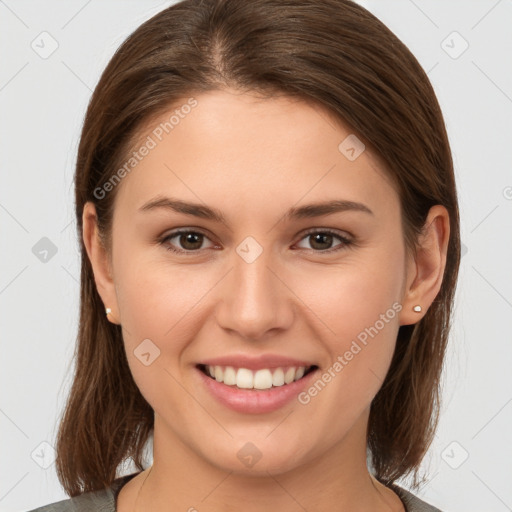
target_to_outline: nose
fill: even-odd
[[[263,250],[255,260],[246,259],[235,252],[232,263],[233,267],[222,283],[218,291],[218,302],[216,310],[216,318],[220,327],[250,341],[262,340],[281,331],[288,329],[292,325],[294,317],[294,310],[293,293],[287,285],[285,273],[272,256],[271,250]]]

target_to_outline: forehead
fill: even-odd
[[[116,201],[122,207],[138,208],[157,194],[183,198],[192,201],[213,204],[221,210],[242,209],[250,215],[279,205],[339,198],[373,204],[377,212],[388,203],[398,199],[379,159],[363,145],[351,130],[318,104],[284,96],[268,98],[228,90],[214,91],[178,101],[175,105],[146,123],[134,148],[133,165],[121,182]]]

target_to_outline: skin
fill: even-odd
[[[153,468],[139,495],[147,470],[125,484],[118,497],[118,511],[173,510],[226,511],[305,510],[398,511],[405,510],[397,495],[370,476],[366,464],[366,432],[370,405],[389,368],[399,326],[419,322],[441,287],[449,235],[449,218],[445,207],[435,205],[429,213],[416,260],[406,254],[401,226],[399,198],[376,155],[368,148],[354,161],[349,161],[337,147],[352,131],[317,105],[284,97],[265,99],[228,89],[195,96],[199,104],[117,185],[111,254],[99,244],[94,204],[86,203],[83,213],[84,240],[102,301],[112,310],[109,320],[122,326],[126,353],[135,382],[155,412]],[[206,358],[239,353],[255,355],[268,352],[312,361],[324,370],[345,353],[361,331],[373,325],[396,302],[403,307],[313,400],[304,406],[295,400],[275,412],[255,415],[235,412],[216,402],[198,382],[195,365]],[[169,211],[137,212],[139,207],[159,194],[208,205],[224,212],[226,224]],[[344,199],[365,203],[375,215],[352,210],[310,219],[287,221],[283,217],[288,208],[332,199]],[[346,246],[336,237],[320,246],[305,230],[330,228],[353,237],[354,245]],[[160,356],[147,367],[133,354],[136,347],[147,337],[159,348]],[[260,256],[249,265],[235,249],[249,235],[264,249]],[[242,464],[236,454],[248,441],[255,445],[263,457],[250,469]],[[177,237],[160,244],[158,239],[180,227],[204,234],[195,246]],[[166,112],[140,135],[142,141],[170,113]],[[180,255],[165,250],[166,245],[196,253]],[[422,305],[422,313],[412,311],[415,304]],[[327,255],[326,249],[343,247]]]

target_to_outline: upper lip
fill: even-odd
[[[223,356],[200,361],[199,365],[214,366],[229,366],[239,368],[246,368],[252,370],[267,369],[283,367],[307,367],[314,366],[314,363],[289,357],[271,354],[265,354],[257,356],[251,356],[244,354],[237,355]]]

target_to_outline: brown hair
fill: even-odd
[[[79,145],[75,178],[78,237],[81,248],[81,300],[74,380],[59,429],[56,448],[58,477],[70,497],[109,486],[117,476],[119,465],[131,458],[139,470],[143,470],[143,448],[153,428],[153,411],[136,386],[127,363],[120,326],[111,324],[106,318],[82,238],[82,211],[87,200],[95,203],[101,236],[108,250],[116,188],[99,200],[93,191],[104,185],[121,165],[144,123],[188,95],[229,87],[265,94],[282,94],[318,103],[347,125],[380,156],[400,196],[405,247],[413,253],[430,207],[439,204],[447,208],[450,218],[450,237],[443,283],[436,299],[419,323],[400,327],[391,367],[371,406],[368,430],[368,447],[375,477],[387,486],[413,471],[416,487],[418,468],[432,440],[438,422],[440,381],[460,260],[459,217],[452,158],[442,114],[428,77],[405,45],[373,15],[350,0],[184,0],[160,12],[133,32],[116,52],[103,73],[90,100]]]

